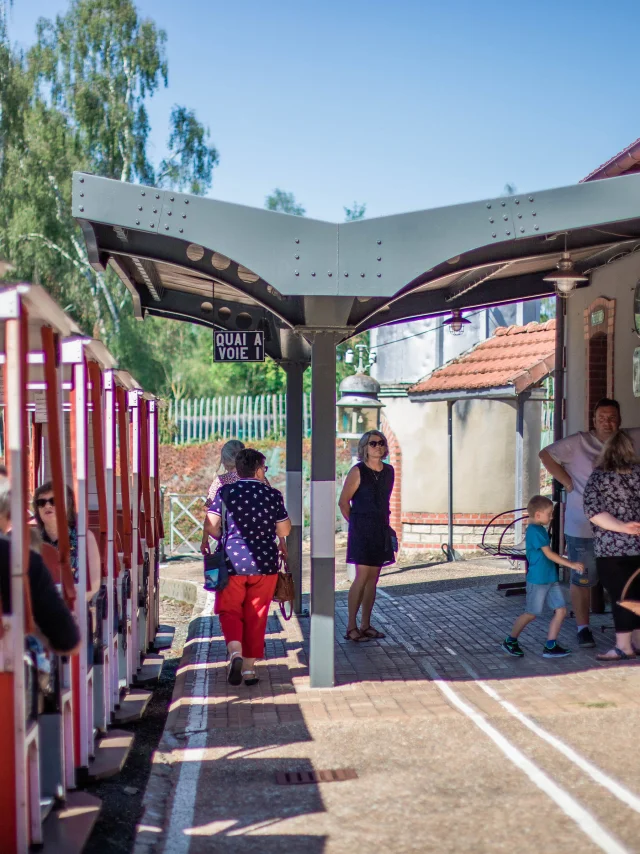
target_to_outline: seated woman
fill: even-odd
[[[58,548],[58,528],[52,482],[45,482],[35,490],[33,501],[33,509],[36,523],[43,541]],[[88,570],[88,583],[86,597],[88,602],[98,591],[101,584],[101,564],[98,544],[92,532],[88,530],[86,538]],[[73,490],[67,485],[67,518],[69,530],[70,548],[70,561],[76,583],[78,576],[78,544],[77,517]]]
[[[61,654],[72,654],[80,648],[80,633],[73,615],[63,600],[50,574],[37,551],[31,548],[29,554],[28,574],[33,618],[42,640],[54,651]],[[11,594],[11,543],[9,537],[11,525],[11,499],[10,484],[7,477],[0,475],[0,602],[7,613]]]
[[[628,609],[618,604],[627,581],[640,565],[640,466],[632,439],[624,430],[619,430],[606,443],[584,490],[584,511],[593,528],[596,563],[599,577],[611,600],[616,639],[615,646],[605,653],[596,655],[597,660],[608,662],[634,658],[640,644],[640,617]]]

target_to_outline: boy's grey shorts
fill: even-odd
[[[545,603],[552,611],[566,606],[565,599],[559,583],[555,582],[547,584],[538,584],[526,582],[526,595],[525,612],[533,615],[538,616],[542,613]]]

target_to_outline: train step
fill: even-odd
[[[173,642],[175,631],[175,627],[163,625],[160,625],[156,634],[153,645],[156,651],[170,648]]]
[[[43,824],[43,846],[38,850],[43,854],[81,854],[91,833],[101,808],[101,801],[96,797],[85,792],[70,792],[61,808],[50,812]]]
[[[87,782],[93,782],[114,776],[119,773],[124,765],[134,740],[134,735],[130,732],[122,730],[112,729],[96,743],[94,758],[90,761],[87,776]]]
[[[152,695],[152,692],[134,688],[127,692],[121,697],[119,707],[114,714],[114,723],[117,725],[127,724],[140,720],[144,714],[149,701]]]
[[[147,686],[153,685],[157,682],[163,665],[164,659],[161,655],[151,653],[145,656],[143,660],[142,665],[138,673],[134,675],[134,679],[136,686],[144,685]]]

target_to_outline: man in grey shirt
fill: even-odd
[[[593,534],[591,526],[584,513],[583,496],[585,486],[605,442],[620,429],[621,421],[620,406],[616,400],[605,398],[596,403],[593,419],[593,429],[589,432],[578,432],[559,440],[543,449],[539,456],[546,470],[563,485],[567,493],[564,528],[569,561],[584,563],[585,574],[571,573],[571,601],[576,618],[579,648],[590,648],[596,646],[589,625],[590,591],[598,582],[593,545]],[[628,430],[637,448],[640,446],[640,429]]]

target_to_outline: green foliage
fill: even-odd
[[[366,210],[366,203],[360,204],[354,201],[351,208],[345,206],[344,209],[346,222],[355,221],[365,218]]]
[[[169,186],[198,195],[203,193],[211,185],[213,169],[219,162],[219,156],[216,148],[208,145],[210,132],[199,123],[193,110],[188,110],[184,107],[174,106],[170,119],[171,130],[168,145],[171,156],[161,162],[156,180],[156,186]]]
[[[271,194],[266,197],[265,202],[265,208],[270,210],[292,215],[301,216],[305,216],[306,210],[303,206],[296,202],[294,194],[286,192],[276,188]]]
[[[87,332],[102,339],[114,352],[123,354],[122,366],[149,379],[148,389],[163,394],[167,389],[168,358],[181,358],[171,342],[148,353],[148,365],[140,360],[141,341],[151,337],[147,328],[132,321],[130,296],[114,273],[95,271],[89,263],[83,237],[71,213],[71,175],[74,170],[89,171],[113,179],[153,182],[158,178],[163,186],[187,187],[191,192],[204,192],[211,184],[213,167],[218,163],[218,152],[208,144],[209,135],[190,110],[176,105],[172,112],[167,156],[157,177],[148,155],[149,124],[146,104],[159,88],[167,85],[166,35],[152,20],[140,18],[133,0],[73,0],[67,12],[53,20],[39,19],[35,46],[24,56],[10,47],[3,22],[0,33],[0,253],[15,265],[17,277],[42,283]],[[155,330],[154,341],[173,338],[170,333]]]

